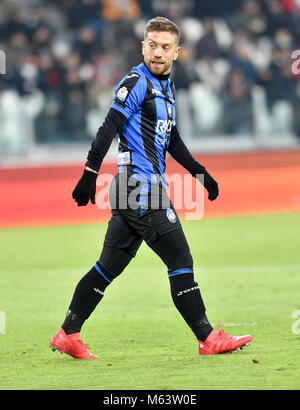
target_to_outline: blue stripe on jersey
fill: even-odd
[[[135,172],[143,175],[146,174],[151,174],[154,172],[153,168],[153,164],[149,161],[146,154],[143,140],[141,132],[141,114],[139,114],[134,116],[134,118],[129,118],[123,129],[123,133],[127,141],[128,147],[131,152],[132,163]]]
[[[160,174],[163,175],[164,173],[164,155],[166,140],[166,133],[165,131],[168,123],[167,120],[162,120],[158,119],[157,124],[155,131],[155,148],[156,146]],[[155,98],[156,108],[158,113],[165,113],[168,119],[168,115],[165,101],[163,95],[159,95]],[[163,92],[160,83],[156,80],[157,88],[159,88],[163,94]],[[163,81],[164,87],[169,81]]]
[[[140,208],[146,209],[148,205],[148,200],[149,186],[148,182],[144,182],[140,191],[139,201],[138,202],[140,206]]]

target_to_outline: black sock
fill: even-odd
[[[66,334],[67,335],[75,333],[79,333],[83,324],[85,320],[81,318],[75,313],[70,310],[68,310],[65,320],[62,326],[62,327]]]
[[[172,299],[177,309],[180,313],[195,335],[197,339],[204,342],[213,329],[208,320],[205,313],[205,308],[198,284],[194,280],[193,274],[188,273],[168,277],[170,281]]]
[[[109,284],[119,275],[120,275],[131,260],[132,256],[126,250],[104,246],[99,259],[91,270],[81,279],[77,285],[66,317],[62,327],[67,334],[75,333],[79,333],[83,324],[91,314],[104,296],[104,291]]]
[[[69,309],[62,327],[66,334],[79,333],[83,324],[91,314],[104,296],[104,291],[109,284],[111,278],[108,279],[106,270],[101,266],[101,273],[99,273],[99,267],[97,263],[79,282],[76,287],[73,296]]]

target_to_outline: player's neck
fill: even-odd
[[[170,73],[166,74],[155,74],[151,73],[153,76],[159,80],[168,80],[170,75]]]
[[[144,64],[147,69],[151,74],[151,75],[159,80],[163,81],[164,80],[168,80],[170,75],[170,72],[166,74],[155,74],[149,70],[149,69],[145,62],[144,63]]]

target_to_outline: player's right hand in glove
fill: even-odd
[[[78,206],[86,206],[90,200],[92,204],[95,204],[96,182],[98,175],[97,173],[85,169],[72,194],[73,199],[74,199]]]

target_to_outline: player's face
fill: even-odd
[[[157,75],[162,74],[166,74],[170,73],[172,66],[173,62],[177,59],[180,49],[178,46],[178,42],[177,37],[174,33],[168,32],[150,32],[142,43],[142,51],[144,58],[145,63],[151,73]]]

